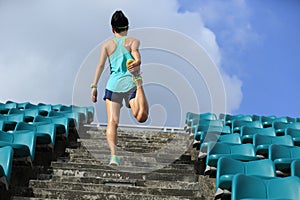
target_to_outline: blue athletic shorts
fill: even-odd
[[[121,106],[122,108],[123,104],[123,100],[124,98],[126,107],[130,108],[129,101],[134,98],[135,98],[136,94],[136,88],[134,88],[126,92],[113,92],[109,90],[105,89],[105,94],[103,98],[104,102],[107,99],[111,101],[119,103]]]

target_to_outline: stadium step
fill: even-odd
[[[20,191],[15,193],[12,199],[76,199],[128,199],[132,200],[137,199],[149,199],[153,200],[164,199],[211,199],[214,193],[207,190],[214,191],[213,187],[209,188],[205,188],[207,195],[203,196],[203,192],[199,184],[199,176],[195,173],[194,166],[194,162],[191,157],[190,150],[190,141],[188,135],[180,133],[171,133],[155,131],[137,130],[118,130],[118,149],[121,159],[121,165],[117,167],[108,166],[109,155],[110,153],[107,145],[104,128],[85,128],[79,130],[78,148],[67,148],[64,156],[59,157],[57,161],[52,161],[48,170],[41,171],[35,178],[30,180],[28,188],[14,188]],[[211,183],[214,180],[204,180]]]

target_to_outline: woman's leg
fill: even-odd
[[[108,122],[106,132],[107,142],[108,142],[111,153],[111,155],[116,155],[117,135],[117,131],[119,120],[121,105],[118,103],[106,99],[106,107],[108,119]]]
[[[134,116],[137,120],[138,122],[142,122],[141,123],[146,121],[148,117],[148,112],[149,108],[148,107],[148,103],[145,95],[144,90],[142,86],[142,80],[137,80],[136,83],[137,88],[136,89],[136,94],[135,98],[131,99],[129,102],[132,112]]]

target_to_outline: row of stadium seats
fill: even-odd
[[[4,185],[7,190],[10,182],[10,180],[13,160],[22,161],[32,166],[35,159],[36,151],[39,148],[52,152],[54,152],[57,141],[69,142],[70,133],[78,130],[79,126],[83,124],[92,122],[94,115],[94,111],[93,107],[89,107],[67,106],[59,104],[58,105],[44,104],[35,105],[28,102],[20,103],[9,101],[5,103],[0,103],[0,181],[0,185]]]
[[[215,114],[211,113],[198,114],[192,113],[187,113],[186,118],[186,130],[194,140],[193,145],[199,152],[199,159],[203,162],[206,174],[211,174],[216,171],[216,198],[231,195],[231,199],[299,199],[300,195],[300,147],[299,143],[300,139],[300,118],[282,117],[278,118],[274,116],[267,117],[254,115],[236,115],[220,114],[218,119]],[[289,189],[292,185],[293,189]]]

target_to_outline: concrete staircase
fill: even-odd
[[[195,174],[195,163],[191,153],[191,141],[188,134],[166,132],[153,130],[121,129],[118,130],[118,153],[121,158],[121,165],[117,167],[108,166],[109,156],[109,150],[105,136],[105,128],[95,127],[83,127],[79,132],[79,137],[77,146],[66,149],[66,154],[61,156],[48,167],[37,170],[36,178],[29,180],[29,188],[19,188],[13,192],[13,199],[85,199],[89,200],[98,199],[109,199],[134,200],[149,199],[153,200],[170,199],[213,199],[214,191],[214,180]]]

